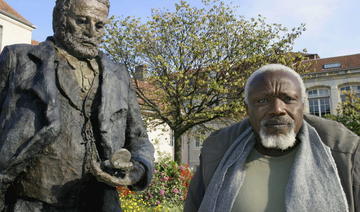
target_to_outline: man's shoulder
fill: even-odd
[[[248,118],[245,119],[241,121],[224,128],[215,131],[207,138],[213,138],[226,136],[227,138],[232,137],[237,137],[246,129],[250,126],[250,121],[249,123]]]
[[[251,126],[247,118],[242,121],[225,128],[216,131],[211,134],[205,141],[202,148],[201,153],[201,161],[203,169],[203,176],[205,185],[208,185],[213,174],[218,164],[221,160],[225,152],[226,152],[236,139],[239,136],[247,129]]]
[[[346,153],[354,153],[360,144],[360,138],[354,133],[348,129],[342,124],[338,122],[334,121],[307,114],[308,115],[304,115],[304,118],[309,124],[315,128],[324,143],[328,146],[334,151]]]
[[[250,124],[247,118],[243,120],[228,127],[218,130],[214,132],[205,140],[203,145],[202,154],[211,154],[211,152],[222,155],[231,145],[241,133],[245,130],[250,127]]]

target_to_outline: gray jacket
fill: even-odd
[[[360,212],[360,138],[346,128],[341,124],[337,122],[324,119],[310,115],[305,115],[304,117],[306,121],[316,129],[322,140],[331,150],[336,163],[343,188],[346,194],[349,205],[349,210],[352,212]],[[250,124],[247,118],[241,122],[221,130],[215,132],[206,139],[202,148],[200,158],[200,164],[191,182],[186,202],[185,203],[185,211],[188,212],[197,211],[200,205],[206,189],[223,155],[235,140]]]
[[[6,190],[7,186],[22,172],[29,166],[29,162],[40,153],[44,147],[52,142],[60,132],[61,125],[57,92],[55,72],[55,54],[54,43],[48,40],[36,46],[22,44],[9,46],[4,49],[0,57],[0,173],[1,187]],[[154,149],[148,138],[141,116],[135,93],[132,87],[129,75],[124,65],[116,64],[100,52],[101,80],[101,102],[98,117],[100,128],[100,144],[103,148],[102,159],[107,160],[116,151],[121,148],[127,148],[131,153],[133,159],[144,165],[146,172],[146,177],[140,182],[131,188],[136,189],[143,189],[149,184],[152,176],[154,158],[153,157]],[[74,106],[81,101],[74,91],[70,87],[66,93]],[[4,195],[4,189],[0,193]]]

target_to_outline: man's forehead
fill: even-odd
[[[297,90],[293,89],[287,89],[286,86],[281,87],[283,88],[277,89],[262,89],[264,88],[255,89],[252,91],[250,90],[251,93],[250,98],[253,97],[257,98],[258,97],[267,97],[274,96],[272,97],[287,96],[300,97],[302,93]]]
[[[299,80],[291,73],[283,71],[267,71],[269,72],[265,72],[261,73],[254,78],[250,84],[250,91],[258,93],[269,93],[273,91],[272,89],[276,88],[280,89],[280,87],[283,92],[293,92],[291,93],[297,92],[301,92],[301,88]]]

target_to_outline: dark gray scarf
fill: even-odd
[[[299,146],[288,182],[286,190],[285,207],[288,212],[308,211],[345,212],[349,211],[345,194],[341,185],[335,162],[331,154],[330,148],[324,145],[315,129],[305,121],[304,122],[302,129],[298,136],[301,142]],[[245,177],[244,165],[249,154],[253,148],[255,143],[255,139],[251,127],[250,127],[241,134],[224,155],[217,168],[208,186],[198,212],[223,212],[230,211],[237,196]]]

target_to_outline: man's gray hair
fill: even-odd
[[[263,66],[251,74],[246,83],[244,91],[244,100],[247,105],[248,103],[249,89],[251,84],[255,77],[262,73],[267,72],[278,72],[276,71],[283,72],[288,72],[295,76],[298,81],[300,85],[301,91],[302,100],[305,104],[306,98],[307,100],[306,89],[304,83],[301,77],[297,72],[290,68],[284,65],[280,64],[268,64]]]
[[[62,29],[66,26],[66,22],[65,17],[67,16],[69,9],[70,11],[71,6],[75,0],[56,0],[55,6],[53,10],[53,32],[55,33],[58,31],[56,30]],[[97,0],[98,2],[104,4],[109,10],[110,6],[110,1],[108,0]]]

